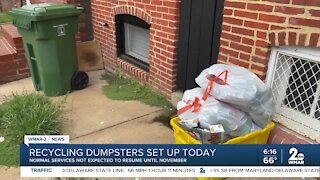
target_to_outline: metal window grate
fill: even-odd
[[[303,123],[304,118],[320,120],[320,102],[319,98],[320,94],[320,88],[319,84],[320,76],[320,63],[313,61],[309,59],[295,56],[281,52],[278,52],[276,57],[272,81],[271,86],[276,103],[277,114],[283,117],[298,121]]]

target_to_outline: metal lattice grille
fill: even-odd
[[[272,86],[273,94],[276,102],[277,108],[277,113],[283,116],[291,118],[298,118],[302,116],[306,116],[315,119],[320,120],[320,102],[319,98],[320,94],[320,88],[319,84],[320,76],[320,64],[310,60],[302,58],[279,52],[276,58],[274,73],[271,86]]]

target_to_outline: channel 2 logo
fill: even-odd
[[[298,151],[298,149],[294,147],[293,147],[289,149],[289,154],[291,155],[288,160],[288,164],[291,165],[304,165],[304,154]]]

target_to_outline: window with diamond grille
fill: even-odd
[[[319,57],[310,56],[309,54],[299,53],[296,51],[281,50],[277,49],[273,54],[273,60],[271,57],[269,67],[268,74],[272,74],[268,78],[268,83],[271,87],[276,104],[276,119],[286,121],[293,121],[316,131],[320,131],[320,61]]]

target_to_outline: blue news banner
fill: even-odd
[[[31,144],[28,146],[22,143],[20,151],[20,160],[21,166],[114,166],[202,166],[259,166],[320,166],[320,145],[203,145],[140,145],[118,144],[94,145],[84,144]]]

